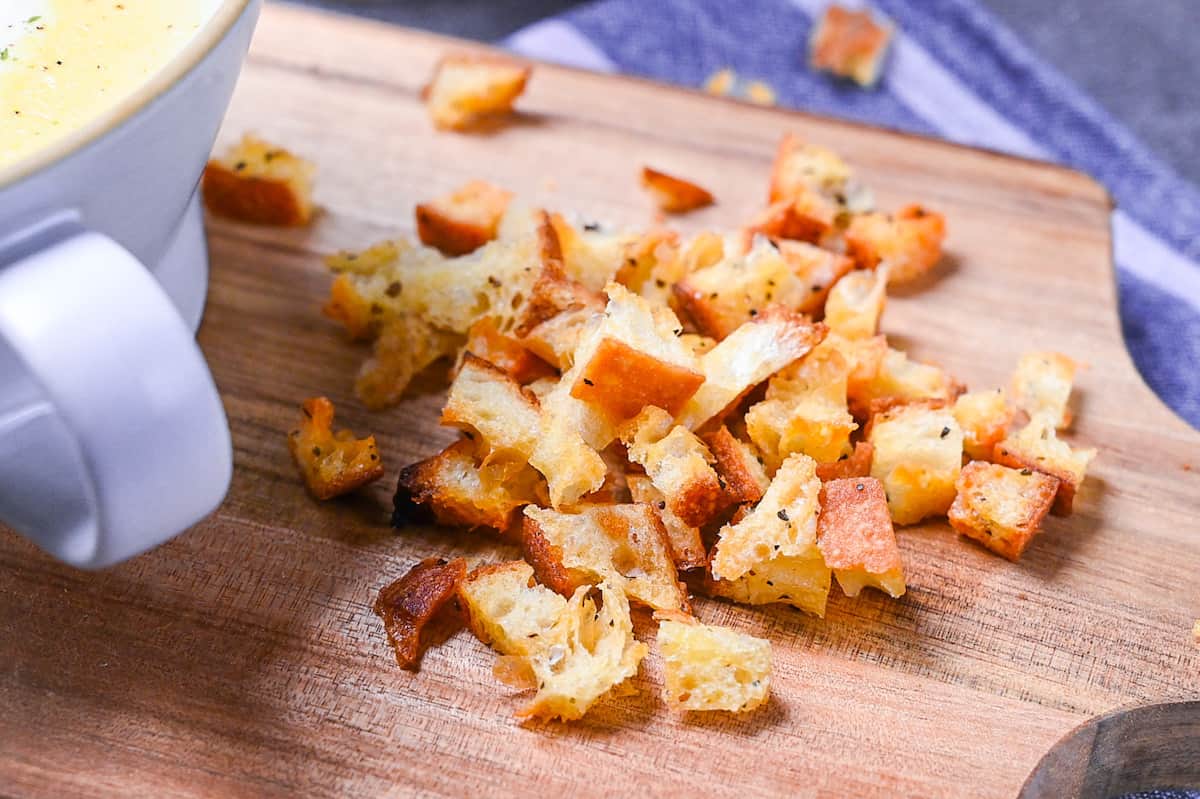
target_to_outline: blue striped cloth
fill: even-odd
[[[517,31],[504,44],[526,56],[598,70],[628,72],[695,87],[715,71],[728,66],[744,77],[766,81],[777,91],[779,104],[1066,164],[1091,174],[1105,184],[1117,202],[1112,218],[1122,324],[1126,342],[1144,378],[1163,400],[1194,426],[1200,427],[1200,193],[1057,71],[1031,53],[1009,30],[972,0],[872,0],[874,10],[895,22],[897,31],[882,82],[876,91],[863,91],[807,69],[804,53],[809,31],[829,0],[601,0]]]

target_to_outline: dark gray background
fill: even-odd
[[[1070,77],[1188,179],[1200,184],[1200,70],[1196,28],[1200,28],[1200,0],[982,0],[1002,20],[1014,30],[1039,54]],[[567,0],[297,0],[307,4],[351,12],[406,25],[490,42],[537,20],[579,4]]]

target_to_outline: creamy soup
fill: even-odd
[[[78,129],[133,92],[183,48],[210,17],[222,0],[0,0],[0,168],[8,165]]]

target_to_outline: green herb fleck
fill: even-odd
[[[35,15],[30,17],[30,18],[26,20],[26,24],[32,24],[38,22],[42,17],[39,15]]]

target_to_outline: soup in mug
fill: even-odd
[[[15,162],[81,128],[139,88],[190,41],[210,17],[222,0],[0,0],[0,169]]]

